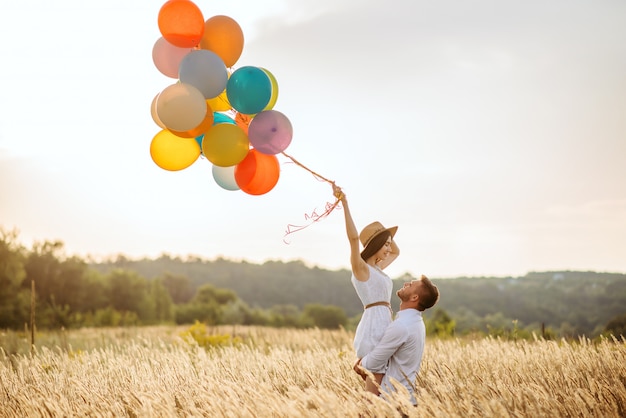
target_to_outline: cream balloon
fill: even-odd
[[[157,125],[163,129],[167,129],[167,128],[159,118],[156,112],[156,103],[159,96],[159,94],[157,94],[154,98],[151,104],[151,115],[153,120]]]
[[[199,125],[205,118],[207,106],[204,95],[194,86],[184,83],[176,83],[165,88],[159,95],[156,102],[156,112],[159,120],[169,129],[176,131],[187,131],[192,129]]]

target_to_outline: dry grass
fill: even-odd
[[[221,334],[237,334],[243,342],[237,345],[205,349],[178,338],[182,329],[161,327],[129,330],[89,330],[73,331],[62,338],[64,345],[53,349],[39,348],[35,354],[0,355],[0,416],[12,417],[305,417],[399,416],[395,409],[404,409],[416,417],[626,417],[626,343],[606,340],[593,343],[584,339],[576,342],[530,341],[508,342],[491,339],[469,340],[427,340],[427,349],[417,385],[418,409],[408,406],[403,395],[386,402],[363,393],[361,380],[351,371],[354,354],[351,347],[352,333],[346,331],[284,330],[249,327],[228,327],[212,330]]]

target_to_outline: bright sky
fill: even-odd
[[[229,2],[195,1],[205,18],[224,14],[238,21],[246,37],[243,54],[234,69],[248,64],[269,69],[277,79],[280,91],[276,107],[293,123],[294,138],[286,152],[314,171],[336,182],[346,191],[358,229],[377,219],[387,226],[400,225],[396,239],[403,253],[387,270],[393,278],[406,272],[434,277],[523,275],[530,271],[562,269],[626,272],[626,7],[624,0],[483,0],[397,1],[329,0],[233,0]],[[341,211],[283,239],[288,224],[305,225],[305,213],[321,213],[332,198],[331,187],[281,156],[281,177],[276,187],[262,197],[224,190],[213,181],[210,162],[202,158],[185,170],[173,173],[159,168],[150,158],[149,143],[160,129],[149,115],[152,98],[175,80],[163,76],[152,63],[152,47],[160,35],[156,18],[163,1],[22,0],[0,3],[0,227],[19,230],[19,241],[29,247],[33,241],[63,240],[68,254],[101,257],[120,254],[133,258],[165,254],[254,261],[299,259],[323,268],[348,268],[348,245]]]

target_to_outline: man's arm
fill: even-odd
[[[372,351],[361,359],[361,366],[368,370],[381,370],[387,363],[390,358],[407,339],[407,333],[406,328],[396,321],[388,326],[381,340]]]

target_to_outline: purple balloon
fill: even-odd
[[[292,126],[288,118],[283,114],[275,110],[267,110],[259,113],[253,118],[249,125],[248,132],[248,136],[250,143],[255,149],[264,154],[275,155],[285,150],[291,142],[293,135],[293,131]]]

